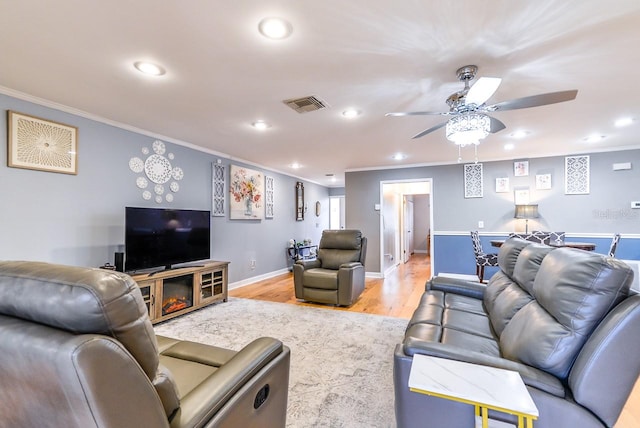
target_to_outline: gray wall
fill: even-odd
[[[590,154],[590,195],[564,195],[564,157],[529,158],[529,175],[525,177],[514,177],[512,161],[483,162],[484,186],[482,198],[464,199],[463,164],[430,166],[384,170],[347,172],[345,190],[346,197],[347,227],[360,229],[369,237],[367,263],[367,271],[380,272],[380,244],[379,217],[373,206],[380,201],[380,181],[399,180],[423,178],[433,178],[433,203],[434,221],[431,227],[434,232],[465,232],[478,229],[478,221],[484,221],[484,232],[507,232],[524,229],[522,220],[514,220],[513,188],[529,187],[530,201],[539,205],[540,218],[529,222],[529,228],[562,231],[578,234],[602,233],[607,234],[616,232],[631,234],[640,233],[640,210],[630,210],[630,201],[640,200],[638,188],[640,181],[640,149]],[[535,190],[535,174],[552,174],[552,190]],[[495,193],[495,178],[510,177],[510,193]],[[633,166],[631,170],[613,171],[612,163],[631,162]]]
[[[82,117],[0,94],[0,107],[3,111],[12,110],[78,127],[78,175],[60,174],[7,167],[6,150],[0,150],[0,235],[2,239],[0,259],[38,260],[80,266],[98,266],[107,262],[114,263],[114,252],[124,248],[124,206],[166,207],[211,210],[211,164],[219,159],[226,165],[232,163],[227,159],[167,142],[167,151],[176,155],[172,163],[185,171],[173,203],[158,204],[143,199],[135,181],[138,175],[131,171],[128,164],[131,157],[142,157],[141,148],[150,146],[156,138],[125,130]],[[295,222],[295,184],[298,179],[248,165],[275,178],[275,218],[259,221],[229,220],[228,216],[212,218],[212,259],[230,261],[230,283],[284,269],[288,266],[285,251],[288,240],[310,238],[315,242],[319,242],[321,231],[329,225],[329,189],[305,181],[305,199],[309,208],[302,222]],[[315,201],[321,201],[322,211],[319,217],[315,216]],[[0,128],[6,129],[6,113],[0,116]],[[249,269],[250,259],[256,259],[256,270]],[[6,144],[6,131],[2,138]]]
[[[427,237],[430,227],[430,218],[429,214],[430,210],[429,201],[429,195],[413,195],[414,207],[414,248],[416,252],[423,252],[427,253],[429,249],[427,245]]]

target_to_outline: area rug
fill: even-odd
[[[267,336],[278,338],[291,349],[291,362],[287,419],[287,427],[301,428],[312,427],[366,427],[395,428],[392,370],[394,346],[402,340],[408,320],[383,316],[238,298],[230,298],[228,302],[216,304],[158,325],[154,328],[158,334],[175,338],[200,342],[237,350],[258,337]]]

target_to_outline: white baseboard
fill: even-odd
[[[240,281],[234,282],[229,284],[228,288],[230,290],[243,287],[254,283],[262,280],[269,279],[282,274],[289,272],[289,268],[283,268],[283,269],[256,276],[244,279]]]

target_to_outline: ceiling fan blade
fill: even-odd
[[[477,106],[484,104],[495,92],[498,88],[502,80],[501,78],[481,77],[469,90],[465,98],[465,104],[474,104]]]
[[[416,139],[428,134],[432,132],[445,126],[447,122],[443,122],[443,123],[436,125],[430,128],[419,133],[412,137],[412,139]]]
[[[449,115],[452,113],[448,112],[429,112],[423,111],[421,112],[396,112],[386,113],[385,116],[400,117],[404,116],[425,115]]]
[[[492,111],[513,110],[540,106],[568,101],[575,99],[578,91],[576,90],[567,90],[569,91],[564,91],[535,95],[498,103],[487,107],[487,110]]]
[[[490,133],[496,133],[506,128],[505,124],[499,120],[492,117],[490,117],[490,123],[491,127],[490,129]]]

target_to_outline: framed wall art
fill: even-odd
[[[590,166],[589,155],[584,156],[571,156],[565,157],[565,194],[571,194],[575,195],[580,194],[590,194]]]
[[[225,216],[225,197],[226,193],[225,176],[226,178],[225,167],[219,159],[218,162],[212,164],[212,208],[211,215],[215,217],[221,217]]]
[[[517,189],[514,189],[514,204],[517,205],[528,205],[530,202],[530,195],[529,188],[521,188]]]
[[[265,176],[265,218],[274,218],[274,178],[270,176]]]
[[[496,193],[505,193],[509,192],[509,178],[507,177],[502,177],[500,178],[496,178]]]
[[[551,174],[539,174],[541,175],[536,175],[536,190],[547,190],[551,189]]]
[[[229,202],[230,219],[241,219],[252,220],[264,218],[264,177],[261,172],[246,168],[234,165],[230,165],[230,204]]]
[[[483,164],[479,163],[475,163],[473,164],[464,164],[464,198],[483,198]]]
[[[8,110],[8,166],[12,167],[77,175],[78,129],[75,127]]]
[[[302,182],[296,182],[295,193],[296,203],[295,201],[296,209],[296,221],[303,221],[304,219],[305,206],[304,197],[304,186]]]
[[[514,176],[518,177],[521,176],[528,176],[529,174],[529,162],[527,161],[517,161],[515,162],[514,163]]]

